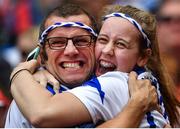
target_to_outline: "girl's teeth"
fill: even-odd
[[[106,61],[101,61],[100,64],[102,67],[113,67],[115,66],[111,63],[105,62]]]

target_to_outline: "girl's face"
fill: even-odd
[[[132,71],[135,65],[142,66],[144,65],[144,60],[141,56],[140,54],[139,47],[141,35],[137,28],[131,23],[127,20],[122,18],[116,17],[112,17],[107,19],[106,19],[103,24],[99,35],[97,39],[95,50],[95,55],[97,60],[97,64],[96,75],[98,76],[105,73],[109,71],[115,71],[113,70],[124,72],[128,72]]]

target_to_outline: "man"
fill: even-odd
[[[178,100],[180,101],[180,58],[180,34],[180,9],[179,11],[180,5],[180,1],[178,0],[164,0],[161,5],[157,12],[158,28],[157,27],[158,33],[158,37],[160,52],[162,59],[170,74],[175,83],[176,87],[176,93],[175,91]]]
[[[160,52],[162,60],[175,84],[175,93],[176,97],[180,103],[180,50],[180,25],[180,9],[179,11],[180,5],[180,1],[178,0],[163,0],[157,12],[157,16],[158,26],[157,30],[158,32],[158,37]],[[176,127],[180,127],[179,123]]]
[[[89,31],[90,28],[83,29],[81,25],[78,26],[76,23],[80,22],[87,25],[91,27],[95,30],[97,30],[96,28],[95,21],[82,9],[75,5],[61,5],[50,13],[47,17],[43,23],[41,27],[40,34],[51,25],[58,22],[75,22],[78,27],[71,27],[67,24],[61,27],[61,31],[58,30],[59,28],[54,29],[48,33],[48,36],[52,36],[54,41],[58,36],[64,37],[68,37],[68,40],[63,38],[63,40],[67,40],[66,47],[61,50],[55,50],[56,46],[49,45],[52,39],[52,38],[48,38],[43,46],[42,45],[41,61],[49,72],[57,79],[58,79],[61,84],[65,85],[69,88],[72,88],[82,84],[85,81],[91,78],[94,72],[95,64],[94,49],[95,39],[95,34],[93,31]],[[33,127],[21,114],[19,110],[14,101],[13,102],[9,110],[7,118],[5,127]],[[133,98],[129,106],[123,110],[126,111],[127,110],[132,111],[133,109],[133,113],[140,110],[139,106],[142,108],[147,105],[145,104],[147,101],[143,104],[139,104],[138,108],[130,108],[135,104]],[[138,121],[134,123],[139,123],[139,122],[144,114],[142,112],[138,112],[136,116],[138,120],[135,119],[131,121],[131,125],[134,125],[133,121]],[[88,40],[90,44],[78,46],[73,43],[83,39],[84,40]],[[38,125],[35,120],[30,118],[29,121],[35,125],[39,126]],[[115,124],[117,128],[117,121],[116,119]],[[87,126],[79,126],[82,127],[89,127]],[[126,113],[123,112],[123,115],[125,115]],[[34,113],[31,117],[33,118]],[[16,112],[16,114],[12,113]],[[134,114],[131,115],[134,116]]]

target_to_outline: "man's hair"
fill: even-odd
[[[44,19],[40,27],[39,35],[39,39],[41,35],[46,28],[45,29],[45,24],[48,19],[52,16],[56,16],[66,18],[72,16],[79,15],[83,14],[88,16],[91,23],[90,23],[93,30],[97,33],[99,32],[98,28],[97,23],[94,18],[93,16],[92,16],[85,10],[79,6],[75,4],[66,4],[68,3],[64,4],[66,3],[62,4],[50,11]],[[45,50],[45,45],[41,46],[43,47],[41,53],[41,62],[43,65],[45,61],[49,59],[48,58],[47,54]]]
[[[88,16],[90,21],[91,21],[92,30],[93,28],[96,33],[100,32],[99,31],[98,28],[97,23],[94,18],[93,16],[92,16],[85,10],[79,6],[75,4],[62,4],[60,5],[49,12],[45,18],[44,19],[40,27],[39,36],[40,37],[43,32],[46,28],[45,29],[45,24],[48,18],[50,18],[52,16],[56,16],[65,18],[71,16],[84,14]]]
[[[162,15],[160,14],[162,9],[164,6],[165,5],[171,3],[175,3],[179,4],[180,2],[180,0],[161,0],[160,3],[159,3],[157,8],[155,12],[157,16],[158,15]]]

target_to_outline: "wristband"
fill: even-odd
[[[14,74],[10,80],[10,85],[11,87],[12,82],[17,74],[21,72],[21,71],[25,71],[24,70],[29,72],[30,74],[31,72],[31,71],[27,69],[21,69],[16,72]]]

